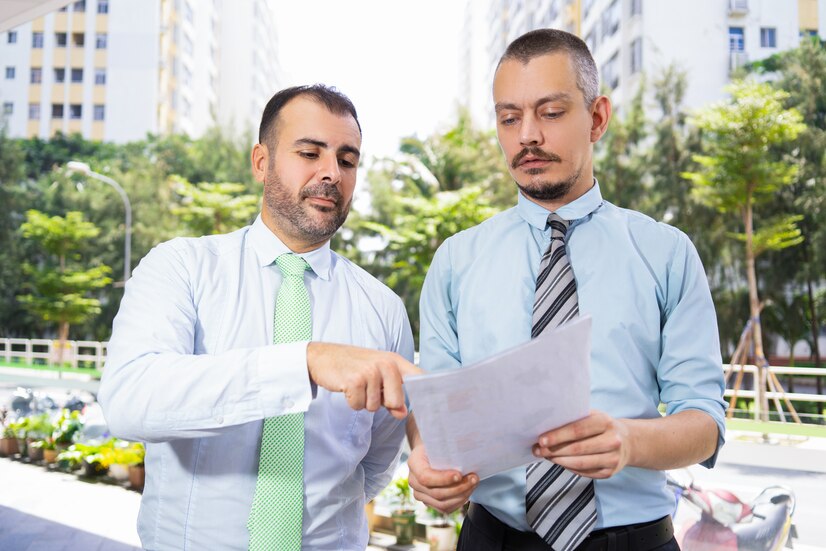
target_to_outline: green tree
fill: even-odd
[[[31,292],[18,296],[18,300],[26,307],[45,321],[57,323],[60,345],[57,363],[62,362],[62,355],[69,332],[70,325],[84,321],[100,312],[100,300],[87,295],[92,291],[108,285],[112,280],[107,276],[111,270],[105,264],[83,269],[76,267],[80,260],[79,252],[85,243],[98,236],[100,230],[85,219],[80,212],[70,212],[64,217],[47,215],[35,210],[28,210],[27,220],[21,227],[22,237],[35,241],[51,257],[57,260],[57,266],[35,266],[26,262],[23,270],[30,278]]]
[[[422,282],[437,248],[450,235],[479,223],[501,209],[515,204],[516,187],[507,171],[494,133],[481,131],[474,128],[466,112],[459,112],[455,125],[443,132],[438,132],[424,139],[412,137],[403,139],[396,155],[374,160],[367,174],[367,186],[371,203],[369,213],[352,212],[344,228],[334,240],[333,245],[389,285],[403,299],[418,339],[418,304]]]
[[[646,161],[643,143],[647,136],[647,130],[643,102],[646,87],[643,79],[624,117],[617,116],[611,122],[605,135],[597,144],[595,150],[596,155],[595,166],[602,194],[609,200],[619,206],[643,211],[647,210],[647,197],[645,181]]]
[[[362,227],[375,232],[387,240],[386,251],[388,264],[384,266],[385,283],[403,298],[415,335],[418,336],[419,322],[419,299],[426,272],[438,247],[451,235],[480,223],[497,211],[486,202],[482,188],[472,186],[456,191],[440,191],[429,197],[403,197],[399,199],[400,210],[387,225],[376,222],[362,221]]]
[[[255,195],[244,193],[245,189],[244,185],[239,183],[214,183],[204,182],[194,185],[179,176],[172,176],[170,180],[173,189],[180,198],[178,205],[172,208],[172,213],[181,218],[191,232],[197,235],[204,235],[226,233],[249,224],[258,210],[259,198]]]
[[[755,258],[767,250],[778,250],[799,244],[803,239],[796,225],[800,218],[795,216],[780,216],[767,219],[755,230],[754,205],[770,201],[779,190],[793,182],[797,172],[797,166],[787,161],[773,158],[773,148],[793,141],[805,128],[800,113],[794,109],[786,109],[783,104],[789,95],[766,84],[747,80],[735,82],[727,88],[731,95],[729,99],[709,106],[699,111],[692,121],[702,132],[702,146],[704,154],[692,157],[702,169],[684,174],[693,184],[693,196],[722,213],[738,214],[741,218],[743,233],[733,236],[744,243],[746,272],[749,292],[749,305],[751,321],[751,333],[756,365],[766,366],[760,318],[761,304],[759,298]],[[761,408],[764,416],[768,414],[766,398],[763,393]],[[761,380],[760,389],[765,389],[765,380]],[[761,370],[761,379],[765,379],[765,370]]]
[[[797,108],[808,125],[794,143],[787,146],[785,152],[796,155],[799,162],[799,171],[792,184],[783,190],[778,198],[778,206],[803,215],[798,225],[806,239],[801,246],[779,254],[771,266],[777,285],[788,284],[792,279],[799,289],[794,293],[805,295],[810,344],[816,366],[820,367],[821,358],[817,340],[820,331],[822,312],[817,309],[816,290],[826,277],[826,169],[826,45],[817,39],[801,40],[799,47],[773,56],[756,64],[754,69],[773,78],[776,85],[788,93],[787,106]],[[822,392],[821,382],[818,378],[818,392]]]

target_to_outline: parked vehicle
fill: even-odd
[[[682,500],[699,509],[700,519],[688,521],[684,527],[677,527],[677,540],[684,551],[721,551],[738,550],[761,551],[777,551],[785,547],[793,548],[793,540],[797,535],[792,519],[795,508],[795,494],[790,488],[778,485],[767,487],[748,505],[731,492],[723,489],[704,489],[696,486],[688,471],[684,471],[688,481],[682,483],[669,473],[668,485],[674,490],[678,507]]]

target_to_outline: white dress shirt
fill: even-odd
[[[263,223],[259,215],[253,225],[226,235],[174,239],[155,248],[141,261],[128,285],[115,322],[99,396],[111,433],[122,438],[147,442],[146,465],[147,478],[137,526],[145,549],[196,550],[248,549],[247,523],[256,483],[263,418],[305,411],[305,426],[303,548],[315,550],[365,549],[368,539],[363,505],[387,485],[395,467],[404,433],[404,423],[396,420],[383,408],[374,414],[349,408],[342,394],[319,388],[314,398],[306,367],[306,342],[272,345],[274,302],[282,277],[273,261],[288,249]],[[312,307],[313,340],[394,351],[413,361],[413,338],[402,300],[366,272],[325,246],[302,256],[311,267],[304,275]]]

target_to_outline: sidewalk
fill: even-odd
[[[122,487],[80,480],[74,475],[47,471],[42,467],[0,457],[0,479],[2,486],[0,493],[0,549],[12,551],[134,551],[141,548],[135,526],[141,495]],[[412,546],[396,547],[393,536],[377,534],[367,551],[425,551],[429,547],[422,543]],[[729,447],[725,455],[727,460],[745,458],[758,462],[756,456],[762,456],[768,446],[764,444],[752,444],[761,447],[761,454],[749,454],[751,443],[746,442],[744,449],[740,443]],[[803,448],[815,447],[823,461],[826,442],[809,443]],[[805,545],[795,542],[796,551],[824,550],[822,546]],[[778,450],[789,452],[788,445],[776,444]]]
[[[140,500],[140,494],[121,487],[106,484],[80,481],[75,475],[47,471],[42,467],[0,458],[0,478],[2,485],[0,496],[0,549],[19,551],[75,551],[79,550],[100,551],[131,551],[141,548],[135,526]]]

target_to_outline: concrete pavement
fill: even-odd
[[[105,551],[132,551],[140,547],[135,526],[140,500],[140,494],[122,487],[80,480],[74,475],[47,471],[42,467],[0,457],[0,551],[74,551],[78,550]],[[826,465],[826,439],[793,440],[787,439],[764,444],[751,435],[731,433],[718,461],[718,466],[769,468],[777,470],[780,483],[785,476],[778,469],[794,470],[802,485],[807,472],[816,473],[820,479]],[[804,529],[801,523],[823,523],[818,519],[806,519],[805,503],[802,498],[796,517],[799,529]],[[825,550],[826,545],[809,541],[805,544],[795,543],[797,551]],[[392,548],[392,537],[375,539],[370,551]],[[752,486],[763,485],[762,479],[748,482]],[[826,497],[811,495],[811,499],[826,502]],[[732,484],[732,480],[720,480],[726,488]],[[720,469],[724,479],[728,476],[724,469]],[[731,488],[739,493],[742,488]]]

